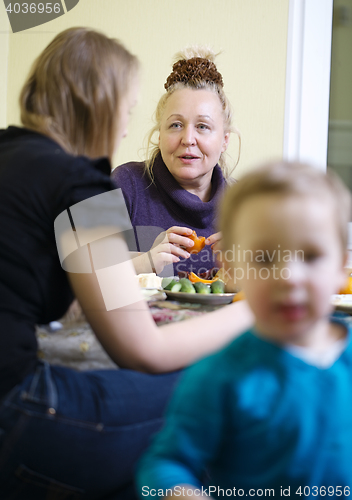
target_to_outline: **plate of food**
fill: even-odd
[[[205,295],[205,294],[192,293],[182,292],[173,292],[164,290],[164,292],[169,299],[181,302],[190,303],[196,303],[206,305],[223,305],[228,304],[232,302],[235,295],[235,293],[209,294]]]
[[[198,282],[191,282],[188,278],[184,278],[177,280],[174,278],[164,278],[162,282],[162,290],[170,300],[174,300],[182,302],[195,303],[207,305],[222,305],[231,303],[234,299],[235,293],[225,293],[225,283],[219,279],[214,280],[210,283]]]
[[[335,309],[335,310],[343,312],[350,314],[352,314],[352,294],[336,294],[332,296],[332,303]]]

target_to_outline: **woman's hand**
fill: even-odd
[[[214,253],[217,252],[219,252],[221,249],[220,243],[222,235],[221,236],[221,232],[219,232],[213,234],[206,239],[205,242],[206,245],[211,245],[211,247]]]
[[[192,234],[192,229],[184,227],[174,226],[162,233],[156,238],[152,247],[149,253],[152,260],[154,269],[157,274],[162,271],[165,265],[179,262],[180,258],[189,258],[190,254],[187,250],[192,248],[194,242],[186,236]]]
[[[189,258],[190,254],[186,249],[191,249],[195,243],[188,237],[192,233],[192,229],[184,227],[174,226],[159,234],[155,240],[152,247],[149,252],[143,254],[133,259],[134,266],[137,274],[151,272],[160,273],[166,265],[176,263],[182,258]]]

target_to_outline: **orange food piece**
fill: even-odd
[[[339,294],[352,294],[352,274],[350,274],[347,279],[346,282],[345,286],[339,291]]]
[[[192,272],[191,271],[188,275],[188,279],[193,283],[200,282],[207,284],[211,284],[213,282],[218,280],[220,278],[214,277],[213,279],[209,280],[201,278],[199,276]]]
[[[239,301],[241,300],[245,300],[245,295],[243,291],[242,290],[240,291],[234,295],[234,297],[232,301],[233,302]]]
[[[205,244],[205,237],[198,237],[195,231],[193,230],[191,234],[192,235],[186,236],[189,238],[194,242],[194,246],[189,249],[190,253],[197,253],[199,252],[204,248]]]

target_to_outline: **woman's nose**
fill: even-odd
[[[185,127],[184,127],[181,140],[183,144],[187,146],[189,145],[193,145],[197,142],[196,141],[194,130],[192,126],[187,126]]]

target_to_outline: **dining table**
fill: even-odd
[[[112,361],[100,344],[88,322],[82,317],[75,321],[65,317],[58,322],[54,322],[47,325],[37,325],[36,330],[38,345],[38,357],[52,364],[64,366],[80,370],[105,369],[118,369],[117,365]],[[142,292],[155,322],[158,326],[172,322],[181,322],[194,317],[208,313],[226,305],[217,305],[207,300],[202,300],[203,303],[172,300],[163,291],[146,289]],[[339,294],[332,297],[332,303],[335,315],[342,315],[352,324],[352,294],[344,295]]]
[[[38,345],[38,357],[51,364],[64,366],[79,370],[106,369],[118,369],[117,365],[112,361],[100,344],[88,322],[82,317],[77,320],[64,319],[45,325],[37,325],[36,334]],[[218,305],[186,302],[168,299],[166,295],[160,291],[151,292],[147,289],[144,294],[152,316],[158,326],[172,322],[181,322],[196,316],[202,315],[227,305]]]

